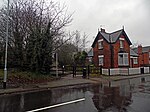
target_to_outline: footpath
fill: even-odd
[[[99,78],[90,78],[94,81],[101,81],[103,78],[103,80],[112,81],[117,81],[129,79],[135,78],[142,77],[150,76],[150,74],[137,74],[139,75],[135,75],[121,76],[116,75],[118,76],[102,76]]]
[[[80,76],[78,76],[74,78],[71,75],[63,77],[62,78],[58,80],[45,83],[35,84],[30,85],[30,84],[22,86],[23,87],[11,87],[4,89],[1,88],[0,91],[0,95],[13,94],[17,94],[21,92],[28,92],[44,90],[60,87],[72,86],[76,86],[90,84],[107,83],[110,81],[116,81],[128,79],[140,77],[143,77],[150,76],[150,74],[139,74],[141,75],[137,75],[123,76],[105,76],[95,77],[91,77],[88,79],[84,79]]]

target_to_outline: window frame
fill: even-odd
[[[98,58],[98,64],[99,66],[103,66],[104,64],[104,55],[99,55]],[[102,61],[100,61],[101,58]],[[103,63],[100,63],[101,62]]]
[[[135,57],[133,59],[133,64],[138,64],[138,59],[139,58]]]
[[[129,64],[129,58],[128,57],[129,53],[118,53],[118,65],[121,66],[128,66]],[[122,59],[121,57],[122,54]],[[120,64],[120,62],[121,62],[121,63]]]
[[[124,38],[119,38],[120,44],[120,48],[124,48]]]
[[[103,39],[99,39],[101,40],[98,40],[98,49],[103,49]]]

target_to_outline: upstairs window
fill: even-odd
[[[104,64],[104,55],[100,55],[98,56],[99,62],[99,66],[100,66]]]
[[[124,38],[119,38],[120,42],[120,48],[124,48]]]
[[[118,53],[118,65],[121,66],[125,66],[129,65],[128,58],[128,53]]]
[[[98,49],[103,49],[103,39],[99,39],[101,40],[98,40]]]

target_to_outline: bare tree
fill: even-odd
[[[82,51],[86,51],[87,45],[89,42],[87,39],[88,39],[88,37],[86,33],[84,31],[84,33],[81,39],[82,43],[81,42],[81,47]]]
[[[86,49],[86,47],[89,41],[87,40],[88,38],[87,34],[84,32],[83,36],[80,31],[76,30],[75,33],[73,40],[73,44],[75,45],[77,50],[75,51],[77,52],[81,51],[85,51]]]
[[[52,62],[51,57],[52,59],[52,53],[58,49],[60,45],[69,39],[66,39],[66,33],[64,29],[72,20],[72,14],[67,14],[67,9],[65,5],[63,3],[62,7],[59,3],[53,1],[47,2],[43,0],[41,0],[38,2],[35,0],[14,0],[10,6],[9,17],[9,48],[11,52],[9,52],[13,58],[12,58],[11,62],[16,63],[17,66],[21,67],[25,65],[29,65],[32,70],[39,71],[44,71],[49,72],[50,66]],[[5,32],[6,26],[5,28],[6,18],[6,7],[5,7],[0,10],[0,37],[2,41],[0,42],[4,43],[5,39]]]

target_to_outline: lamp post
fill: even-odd
[[[7,56],[8,42],[8,29],[9,19],[8,15],[9,17],[9,0],[8,0],[7,9],[7,18],[6,31],[6,43],[5,47],[6,45],[5,50],[5,60],[4,73],[3,87],[3,89],[6,89],[7,75]]]

